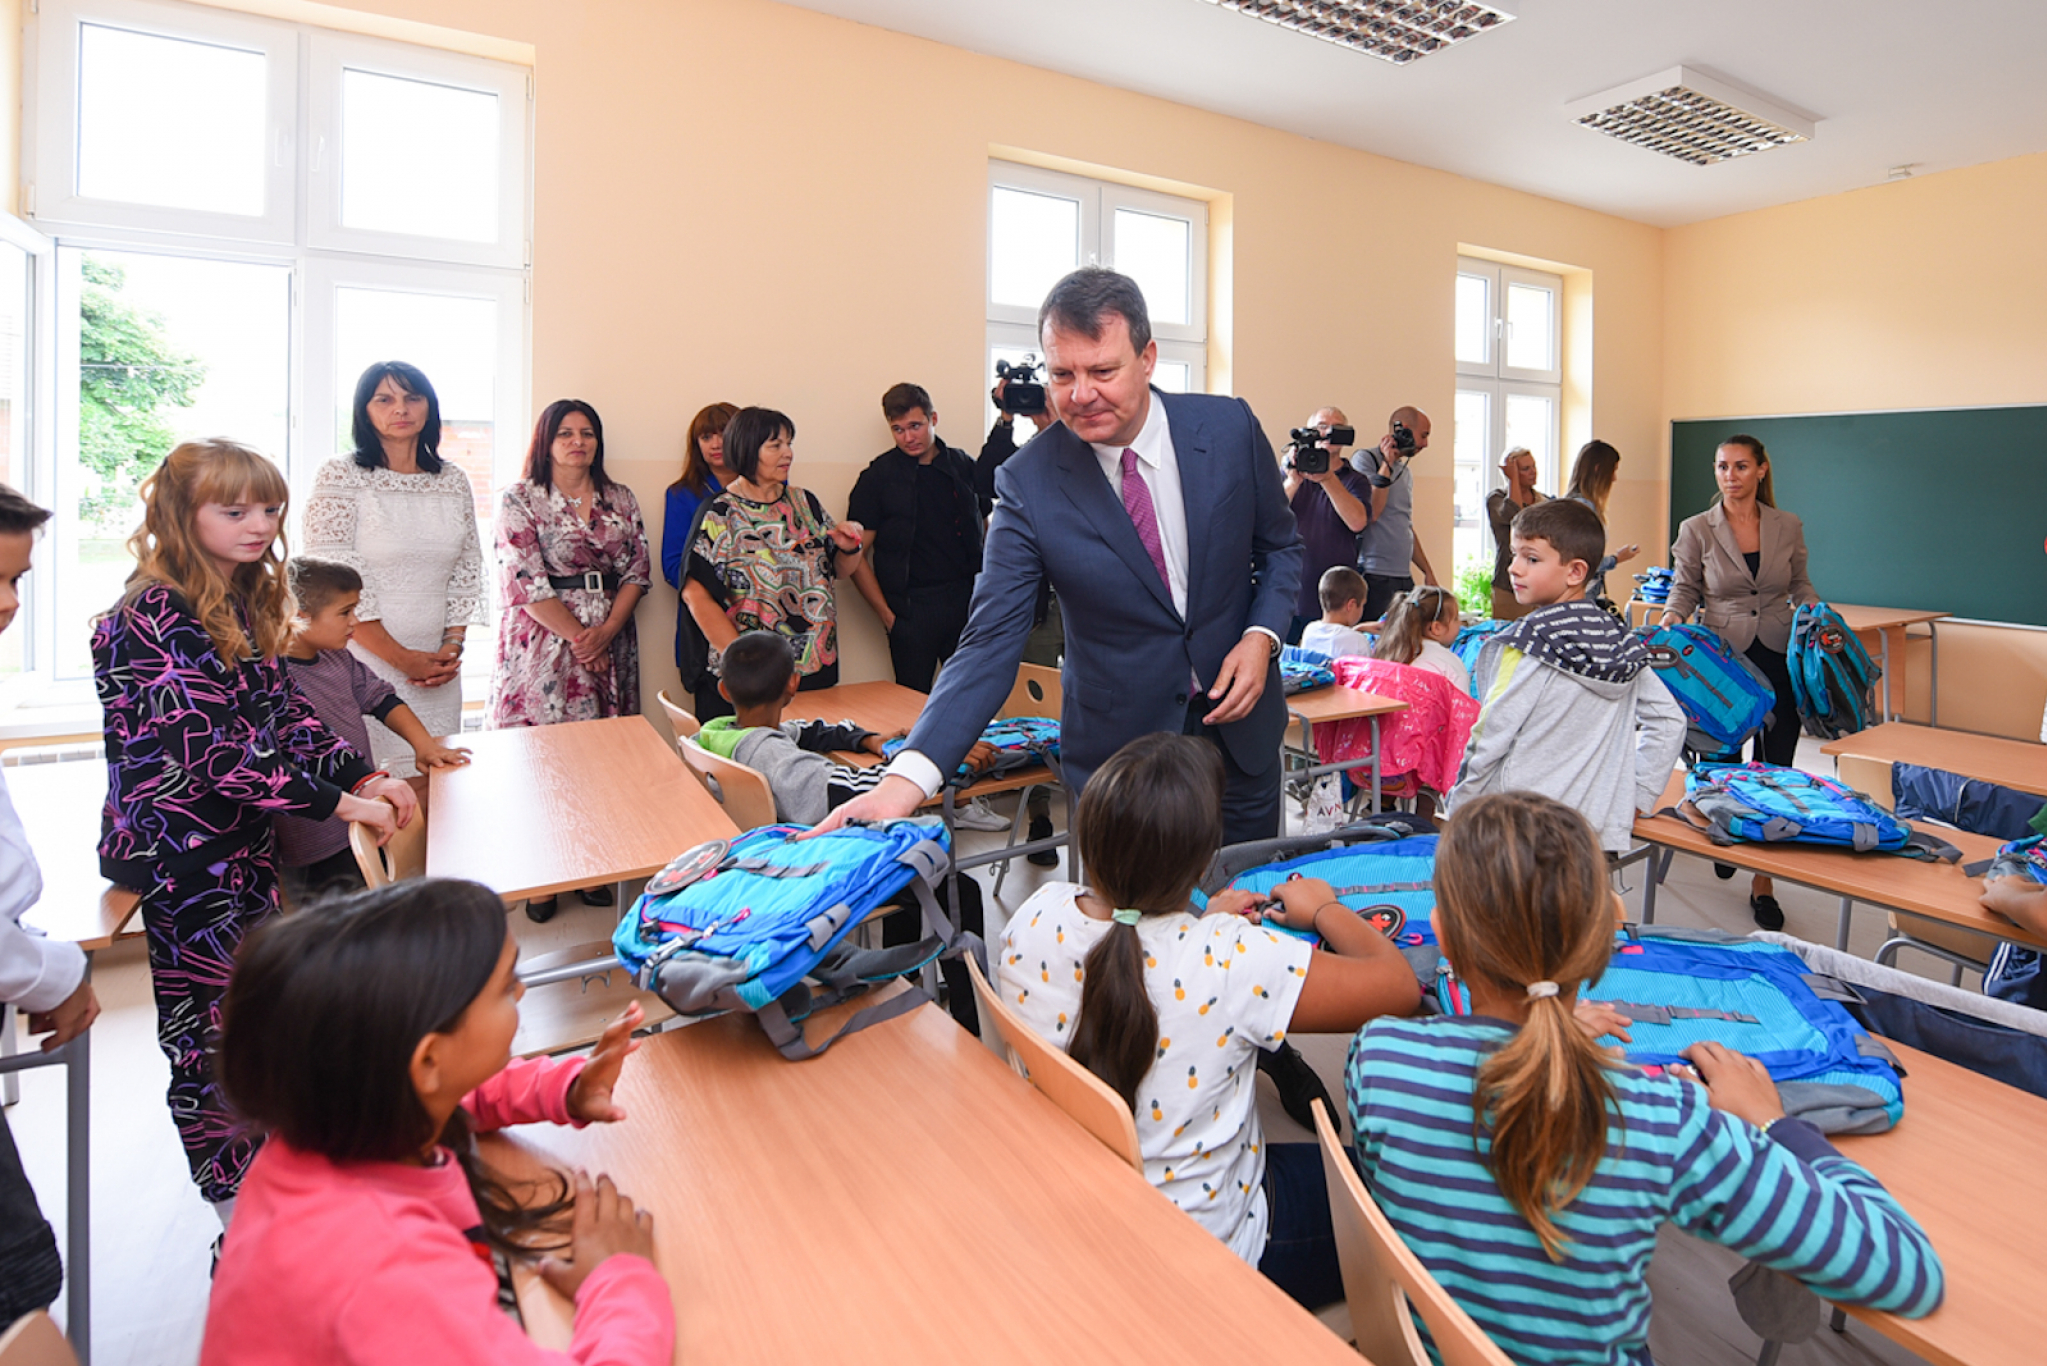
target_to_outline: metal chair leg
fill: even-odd
[[[1776,1366],[1783,1344],[1779,1341],[1772,1340],[1764,1343],[1757,1359],[1757,1366]]]

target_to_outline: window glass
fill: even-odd
[[[55,508],[65,527],[51,565],[57,575],[56,661],[58,678],[89,675],[89,619],[115,603],[134,564],[125,543],[142,521],[137,488],[174,445],[185,440],[218,435],[246,444],[284,465],[289,431],[290,269],[282,266],[59,247],[59,334],[73,354],[59,356],[60,374],[76,373],[76,423],[59,427]]]
[[[1191,321],[1189,277],[1191,223],[1183,219],[1119,208],[1114,213],[1115,268],[1135,280],[1142,291],[1153,323],[1185,324]]]
[[[1489,489],[1488,475],[1491,396],[1484,392],[1460,390],[1455,395],[1453,451],[1455,512],[1453,563],[1461,568],[1485,560],[1491,552],[1491,542],[1484,511],[1484,498]]]
[[[29,361],[29,284],[31,261],[29,253],[11,242],[0,241],[0,481],[18,490],[24,489],[30,464],[27,417]],[[0,677],[16,675],[24,668],[28,631],[25,619],[0,635]],[[21,585],[24,613],[31,598],[27,581]],[[38,560],[46,557],[48,551],[39,551]]]
[[[1554,295],[1549,289],[1510,282],[1505,289],[1506,349],[1505,362],[1510,368],[1547,371],[1557,367],[1552,350]]]
[[[88,23],[80,25],[76,193],[101,200],[258,217],[265,213],[267,60],[263,53]]]
[[[1172,393],[1186,393],[1190,390],[1192,367],[1188,362],[1161,358],[1154,367],[1153,384],[1162,391]]]
[[[1483,363],[1489,359],[1491,334],[1491,311],[1488,297],[1491,282],[1485,277],[1463,274],[1456,277],[1455,358],[1458,362]]]
[[[341,82],[342,226],[350,228],[483,243],[495,242],[499,235],[499,98],[495,93],[347,68]]]
[[[350,450],[354,390],[361,373],[377,361],[402,360],[424,371],[439,398],[442,426],[440,456],[464,468],[476,493],[480,519],[488,524],[497,487],[518,475],[515,467],[501,480],[495,466],[499,447],[494,420],[498,386],[498,305],[493,299],[346,286],[335,290],[336,344],[334,452]]]
[[[1054,283],[1079,266],[1081,206],[1078,201],[996,185],[991,198],[991,253],[990,296],[993,303],[1038,308]]]
[[[1538,485],[1554,495],[1563,492],[1554,474],[1557,469],[1556,436],[1558,421],[1556,400],[1547,396],[1509,392],[1505,400],[1505,450],[1522,445],[1535,456],[1538,469],[1545,479]]]

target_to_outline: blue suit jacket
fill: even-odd
[[[1272,449],[1247,404],[1231,397],[1164,394],[1154,388],[1151,401],[1163,403],[1178,463],[1188,527],[1188,613],[1181,618],[1092,448],[1059,423],[1045,430],[1002,466],[968,625],[907,742],[950,774],[1009,694],[1030,632],[1040,583],[1048,578],[1059,598],[1064,625],[1062,756],[1068,786],[1075,794],[1108,756],[1140,734],[1183,731],[1192,675],[1211,687],[1225,656],[1253,625],[1284,639],[1291,622],[1304,553]],[[1276,765],[1286,716],[1276,662],[1252,714],[1221,729],[1238,767],[1259,774]]]

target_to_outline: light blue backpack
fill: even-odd
[[[1883,674],[1861,643],[1833,607],[1821,602],[1797,607],[1787,662],[1797,709],[1807,734],[1832,740],[1865,728],[1876,711],[1872,690]]]
[[[1959,850],[1953,845],[1912,828],[1840,782],[1793,768],[1751,762],[1731,765],[1699,764],[1687,775],[1686,809],[1675,813],[1703,824],[1713,843],[1729,845],[1746,842],[1799,842],[1852,849],[1858,852],[1888,852],[1924,860],[1959,861]]]
[[[1688,721],[1687,747],[1703,755],[1735,750],[1768,722],[1776,700],[1773,686],[1749,660],[1733,651],[1719,635],[1703,625],[1679,624],[1667,627],[1639,627],[1635,632],[1647,648],[1652,668],[1685,713]]]

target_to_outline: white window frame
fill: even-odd
[[[290,24],[202,7],[142,0],[43,0],[31,9],[32,42],[23,46],[34,55],[24,80],[24,109],[33,133],[24,139],[24,206],[38,223],[99,228],[138,229],[230,241],[289,244],[294,240],[297,205],[296,131],[299,111],[299,31]],[[256,217],[94,199],[78,194],[76,181],[80,28],[91,23],[265,54],[267,73],[267,162],[263,213]],[[67,116],[49,116],[61,106]]]
[[[25,440],[14,467],[20,493],[42,506],[51,506],[55,463],[54,423],[55,399],[55,242],[13,216],[0,214],[0,238],[30,254],[27,305],[24,311]],[[45,688],[55,650],[55,577],[47,570],[56,557],[51,543],[62,529],[52,517],[36,551],[37,568],[27,576],[21,623],[12,629],[26,631],[22,673],[0,690],[0,707],[19,702]]]
[[[77,431],[77,373],[59,374],[60,359],[77,356],[77,319],[58,316],[56,249],[134,250],[285,266],[292,270],[287,446],[280,455],[293,491],[303,494],[319,464],[336,453],[326,426],[341,395],[335,395],[333,289],[337,284],[494,298],[500,304],[495,480],[514,478],[523,461],[530,413],[530,268],[532,83],[529,69],[461,54],[232,13],[178,0],[44,0],[27,15],[24,85],[24,204],[30,224],[12,225],[0,215],[0,236],[30,244],[36,255],[30,427],[33,458],[29,495],[54,505],[63,430]],[[248,218],[84,199],[75,194],[78,24],[95,21],[179,39],[210,41],[271,53],[271,163],[265,215],[256,228]],[[314,86],[335,100],[344,66],[469,88],[494,79],[506,128],[500,138],[501,241],[490,245],[339,229],[338,103],[322,108]],[[59,509],[30,580],[30,647],[20,679],[0,691],[0,708],[90,704],[91,679],[55,680],[56,566],[72,559],[79,527]],[[316,124],[326,129],[328,152],[316,175],[309,152]],[[296,538],[304,499],[295,497],[290,533]]]
[[[530,265],[525,195],[518,193],[527,163],[531,72],[486,59],[319,32],[309,45],[307,147],[309,151],[307,244],[313,248],[407,258],[512,268]],[[498,98],[500,198],[496,241],[484,243],[345,227],[342,221],[342,167],[341,90],[344,72],[349,69],[491,94]]]
[[[1189,392],[1205,392],[1207,380],[1209,218],[1206,202],[991,158],[989,165],[989,206],[997,186],[1068,199],[1081,205],[1079,263],[1114,266],[1113,231],[1114,213],[1118,208],[1184,220],[1189,224],[1189,323],[1151,323],[1160,358],[1189,366]],[[987,233],[989,251],[987,281],[988,348],[1020,348],[1043,356],[1037,330],[1037,305],[997,304],[993,298],[994,242],[992,230]],[[994,382],[991,360],[988,380]]]
[[[1456,275],[1486,279],[1489,321],[1483,337],[1488,355],[1481,361],[1458,361],[1455,368],[1460,376],[1484,377],[1553,385],[1562,385],[1562,347],[1563,279],[1558,275],[1462,256],[1458,257]],[[1514,367],[1506,362],[1509,323],[1506,318],[1506,292],[1511,285],[1540,289],[1550,294],[1548,353],[1555,363],[1548,368]]]

